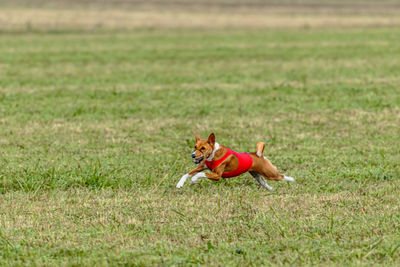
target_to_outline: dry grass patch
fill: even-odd
[[[302,238],[302,250],[311,249],[314,243],[304,242],[308,239],[330,244],[331,248],[341,250],[349,241],[364,258],[371,254],[369,244],[375,243],[374,234],[382,235],[383,243],[374,253],[390,250],[388,234],[398,232],[392,225],[395,221],[392,207],[398,203],[389,186],[368,187],[363,190],[366,194],[356,194],[352,192],[345,192],[324,196],[309,193],[292,196],[283,194],[273,196],[263,190],[246,185],[231,187],[228,192],[214,182],[213,185],[200,186],[201,190],[215,194],[212,199],[197,190],[198,186],[187,188],[180,193],[168,186],[150,193],[139,190],[135,192],[101,190],[96,192],[83,190],[32,194],[15,193],[2,195],[0,203],[1,210],[0,225],[4,232],[2,238],[10,241],[11,246],[18,250],[23,243],[34,247],[43,242],[49,251],[81,249],[87,252],[88,247],[93,254],[99,249],[109,248],[108,257],[114,257],[117,251],[140,251],[139,246],[145,249],[152,247],[158,251],[171,252],[184,246],[188,252],[196,251],[202,255],[211,247],[224,258],[244,244],[250,248],[242,247],[243,253],[253,255],[271,247],[280,247],[286,249],[277,253],[274,259],[267,260],[277,263],[288,253],[296,253],[296,249],[289,243],[299,244],[298,236]],[[158,263],[163,257],[154,253],[150,253]],[[176,195],[173,199],[165,202],[165,196]],[[353,225],[361,222],[362,226],[357,228]],[[90,258],[90,262],[96,262],[100,259]],[[376,205],[382,206],[380,210],[376,212]],[[310,262],[305,257],[300,262]],[[388,189],[392,197],[385,195]],[[335,253],[324,251],[334,257]],[[333,237],[337,241],[329,241]],[[166,259],[174,259],[170,255]],[[253,247],[254,251],[248,250]],[[380,225],[379,229],[374,227]]]

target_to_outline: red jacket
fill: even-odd
[[[252,167],[253,161],[251,156],[247,153],[238,153],[230,149],[227,149],[227,153],[221,158],[217,160],[210,161],[206,160],[205,163],[208,168],[213,171],[216,167],[217,167],[229,156],[233,154],[234,155],[238,158],[239,162],[238,166],[235,170],[223,173],[221,176],[225,178],[238,176],[246,172]]]

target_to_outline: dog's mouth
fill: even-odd
[[[195,164],[199,164],[201,162],[203,162],[201,161],[205,158],[203,157],[199,157],[201,158],[195,158],[194,161]]]

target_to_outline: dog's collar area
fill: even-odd
[[[219,148],[219,144],[217,143],[215,143],[214,148],[211,154],[207,159],[208,161],[212,161],[212,160],[214,157],[216,152]]]

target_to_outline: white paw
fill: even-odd
[[[293,177],[285,176],[284,177],[283,181],[294,182],[295,179]]]
[[[256,154],[258,157],[262,157],[262,153],[258,151],[257,150]]]
[[[183,176],[182,177],[176,186],[176,188],[182,188],[187,179],[187,178],[192,177],[188,174],[186,174]]]
[[[206,177],[205,173],[201,172],[199,173],[198,173],[191,178],[191,184],[193,184],[197,182],[200,178],[206,178]]]

